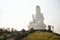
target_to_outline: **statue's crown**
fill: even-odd
[[[40,8],[39,4],[38,6],[37,4],[36,8]]]

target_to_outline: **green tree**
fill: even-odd
[[[51,31],[51,25],[48,25],[48,31],[52,32]]]

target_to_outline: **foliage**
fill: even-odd
[[[51,25],[48,25],[48,30],[51,31]]]
[[[4,31],[3,29],[0,29],[0,40],[5,40],[11,38],[13,38],[17,40],[59,40],[60,39],[60,35],[56,33],[50,32],[46,30],[34,30],[32,27],[30,30],[26,31],[23,29],[20,31],[11,31],[11,32],[7,30]]]

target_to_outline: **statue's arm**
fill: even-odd
[[[32,15],[33,21],[35,20],[34,15]]]

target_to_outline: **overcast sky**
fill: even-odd
[[[39,5],[41,9],[41,13],[43,13],[44,17],[44,22],[46,25],[50,25],[54,26],[54,31],[58,33],[60,33],[59,29],[60,31],[60,0],[0,0],[0,28],[4,28],[2,27],[9,28],[14,28],[18,30],[24,29],[23,28],[27,30],[28,28],[29,22],[32,21],[32,14],[35,14],[36,13],[35,9],[36,5]]]

